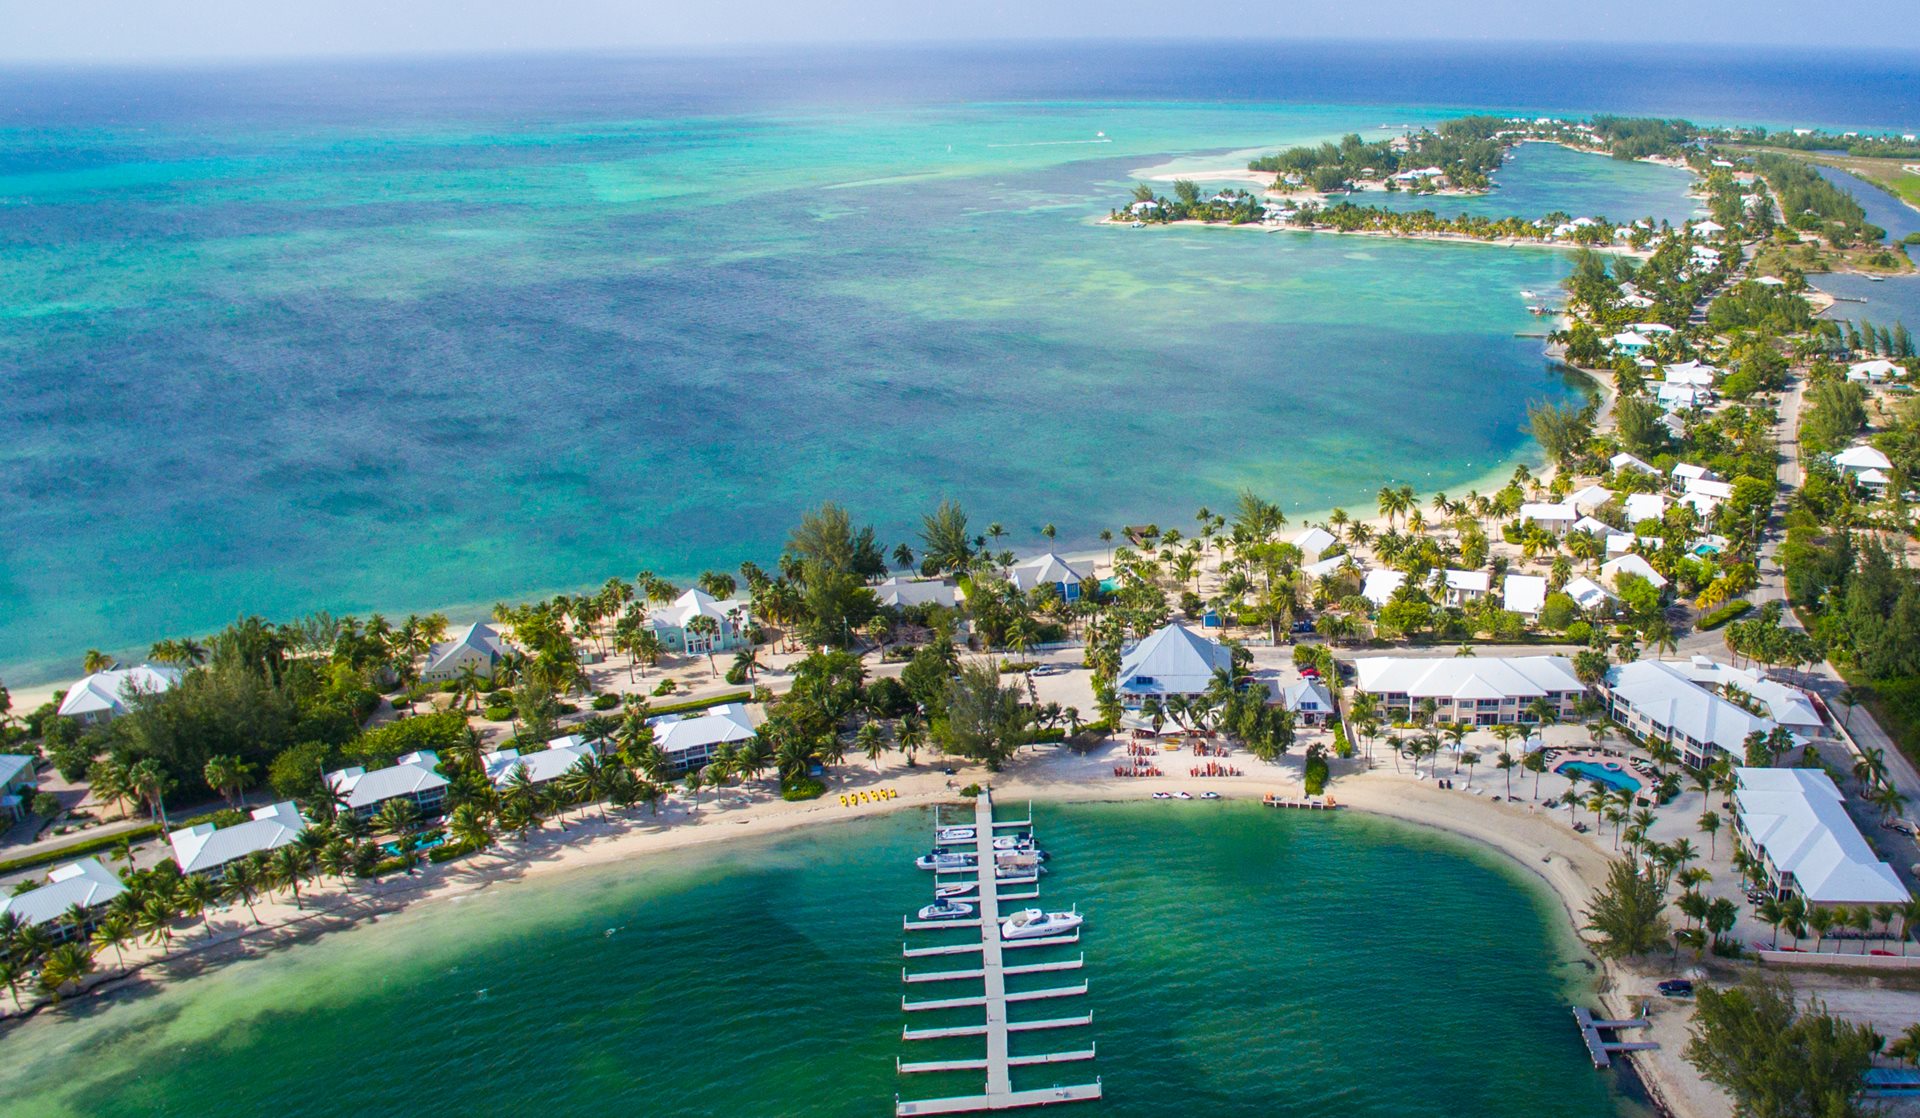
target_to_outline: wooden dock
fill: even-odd
[[[1644,1018],[1621,1020],[1596,1019],[1584,1006],[1573,1006],[1572,1012],[1595,1069],[1610,1068],[1612,1055],[1616,1053],[1657,1049],[1659,1045],[1652,1041],[1632,1042],[1605,1039],[1602,1033],[1650,1026],[1650,1022]]]
[[[903,1011],[914,1012],[983,1007],[984,1023],[902,1030],[903,1041],[979,1036],[986,1038],[984,1057],[930,1061],[896,1061],[900,1074],[975,1070],[986,1072],[981,1094],[912,1101],[896,1099],[896,1118],[1006,1110],[1099,1099],[1103,1090],[1097,1076],[1093,1083],[1015,1091],[1011,1069],[1095,1059],[1094,1047],[1020,1056],[1010,1054],[1009,1034],[1088,1025],[1091,1014],[1026,1022],[1009,1022],[1008,1005],[1085,995],[1087,984],[1008,992],[1007,976],[1079,970],[1084,966],[1084,952],[1079,958],[1009,966],[1003,958],[1005,949],[1078,943],[1078,929],[1071,934],[1004,943],[1000,929],[1001,885],[1035,885],[1029,892],[1005,895],[1008,900],[1038,898],[1037,875],[1015,879],[997,878],[993,840],[997,832],[1031,829],[1031,805],[1024,820],[995,821],[990,791],[982,791],[975,801],[975,868],[969,871],[977,878],[977,919],[954,921],[902,921],[905,930],[978,929],[978,942],[923,948],[902,947],[905,959],[978,954],[978,967],[916,973],[902,967],[903,984],[979,980],[982,994],[901,1003]]]

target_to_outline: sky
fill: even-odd
[[[1841,47],[1852,45],[1920,51],[1920,20],[1912,19],[1913,0],[1836,0],[1821,6],[1820,26],[1856,31],[1845,43],[1810,26],[1806,5],[1779,0],[1370,0],[1361,5],[1251,0],[1199,6],[1156,0],[726,0],[718,5],[656,0],[0,0],[0,63],[159,63],[190,60],[363,55],[738,47],[782,44],[1114,38],[1181,39],[1195,38],[1625,42]]]

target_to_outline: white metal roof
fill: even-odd
[[[1561,591],[1572,597],[1577,604],[1586,609],[1597,608],[1612,596],[1602,586],[1585,576],[1577,576],[1564,585]]]
[[[1437,658],[1387,657],[1362,658],[1355,661],[1357,684],[1362,691],[1406,694],[1413,698],[1503,698],[1532,699],[1558,692],[1585,691],[1567,658],[1550,656],[1507,658],[1446,656]]]
[[[1295,535],[1290,541],[1306,555],[1317,555],[1336,542],[1336,537],[1324,529],[1314,526],[1305,529]]]
[[[404,795],[412,795],[446,786],[450,782],[437,772],[438,756],[430,751],[422,751],[402,756],[395,765],[370,772],[356,766],[326,774],[325,780],[329,788],[345,798],[346,806],[355,809],[374,805]]]
[[[1878,859],[1846,813],[1839,790],[1825,772],[1811,769],[1741,768],[1735,770],[1738,781],[1735,796],[1743,831],[1762,848],[1777,871],[1793,875],[1795,886],[1808,902],[1829,904],[1901,904],[1910,897],[1889,865]]]
[[[161,693],[178,684],[183,676],[183,670],[177,666],[143,664],[131,668],[103,670],[88,676],[73,685],[68,691],[57,711],[60,716],[73,717],[104,712],[114,716],[123,715],[131,709],[130,702],[136,693]]]
[[[1508,574],[1503,583],[1504,609],[1531,617],[1538,614],[1543,606],[1547,594],[1548,580],[1542,576],[1518,574]]]
[[[1613,456],[1609,461],[1610,467],[1615,471],[1626,469],[1633,469],[1646,474],[1659,474],[1659,470],[1629,453],[1622,452]]]
[[[1385,606],[1394,594],[1407,580],[1404,572],[1385,569],[1377,569],[1366,572],[1361,594],[1376,606]]]
[[[530,783],[539,784],[556,779],[572,770],[584,758],[594,756],[596,751],[592,745],[583,741],[575,734],[551,742],[546,750],[525,754],[511,748],[486,754],[482,758],[482,766],[490,782],[497,786],[505,786],[516,771],[524,770]]]
[[[1664,496],[1654,493],[1634,493],[1628,495],[1623,502],[1624,511],[1629,525],[1636,525],[1644,520],[1660,520],[1667,510],[1667,501]]]
[[[648,721],[654,729],[656,744],[669,755],[684,753],[703,747],[752,738],[756,731],[747,707],[739,703],[729,703],[714,707],[697,715],[663,715]]]
[[[1833,460],[1836,465],[1845,469],[1866,470],[1871,469],[1886,470],[1891,468],[1891,461],[1884,453],[1873,447],[1863,444],[1850,447],[1833,455]]]
[[[448,666],[453,657],[464,650],[471,651],[487,657],[491,661],[506,653],[507,646],[496,630],[486,623],[478,622],[469,626],[458,636],[450,640],[432,645],[428,653],[425,671],[430,672]]]
[[[96,858],[86,857],[52,870],[47,876],[47,882],[33,889],[0,898],[0,914],[12,914],[25,924],[42,925],[54,922],[74,906],[90,909],[106,903],[127,890],[120,879]]]
[[[1770,719],[1759,717],[1694,682],[1683,669],[1667,661],[1641,660],[1615,667],[1608,673],[1612,695],[1652,720],[1700,744],[1716,746],[1737,757],[1743,756],[1746,737],[1753,732],[1768,733],[1776,727]]]
[[[1563,522],[1572,522],[1578,519],[1579,514],[1571,503],[1523,503],[1519,511],[1519,517],[1523,520],[1554,523]]]
[[[1030,591],[1043,584],[1083,583],[1091,576],[1089,572],[1075,567],[1056,553],[1047,552],[1016,564],[1007,571],[1008,578],[1022,591]]]
[[[1652,567],[1643,556],[1633,553],[1627,553],[1605,563],[1600,567],[1601,581],[1607,583],[1614,581],[1621,573],[1637,575],[1645,579],[1658,589],[1664,588],[1669,581]]]
[[[894,608],[931,604],[953,608],[961,598],[958,587],[951,581],[943,579],[920,580],[891,577],[872,588],[882,606]]]
[[[293,841],[309,825],[292,801],[284,801],[254,810],[249,821],[224,828],[216,828],[212,823],[203,823],[171,832],[168,837],[176,862],[184,874],[209,870],[258,851],[271,850]]]

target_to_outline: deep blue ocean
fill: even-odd
[[[1552,288],[1567,267],[1560,254],[1212,230],[1124,231],[1093,225],[1143,176],[1231,169],[1263,149],[1434,121],[1461,111],[1662,113],[1718,122],[1920,128],[1920,64],[1898,55],[1299,44],[1095,45],[668,56],[502,57],[153,70],[22,69],[0,72],[0,671],[13,684],[70,677],[86,647],[135,656],[156,638],[208,631],[242,613],[479,611],[494,600],[591,585],[646,568],[678,576],[773,557],[802,508],[837,498],[895,542],[947,495],[1030,549],[1050,522],[1069,546],[1124,522],[1180,523],[1251,485],[1296,512],[1364,506],[1384,481],[1463,491],[1538,453],[1522,430],[1525,402],[1575,391],[1541,355],[1520,291]],[[1517,207],[1674,218],[1696,211],[1674,171],[1558,155],[1515,160],[1496,195]]]

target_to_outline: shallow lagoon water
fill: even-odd
[[[747,841],[495,889],[453,904],[440,902],[122,1004],[88,1008],[82,1021],[33,1026],[7,1037],[9,1115],[52,1116],[404,1113],[417,1115],[600,1114],[853,1116],[883,1113],[897,1089],[917,1098],[968,1090],[967,1076],[898,1078],[901,913],[925,903],[929,877],[908,865],[931,820],[919,811],[767,841]],[[1097,1043],[1106,1099],[1086,1114],[1159,1115],[1175,1104],[1222,1116],[1286,1112],[1362,1116],[1641,1115],[1647,1113],[1589,1065],[1564,1008],[1591,980],[1554,901],[1517,867],[1437,833],[1362,816],[1290,816],[1242,803],[1038,805],[1039,835],[1056,856],[1042,892],[1048,904],[1078,903],[1090,918],[1083,941],[1094,1026],[1055,1039]],[[968,1041],[915,1044],[913,1059],[966,1055]],[[1056,1068],[1029,1086],[1067,1080]]]

